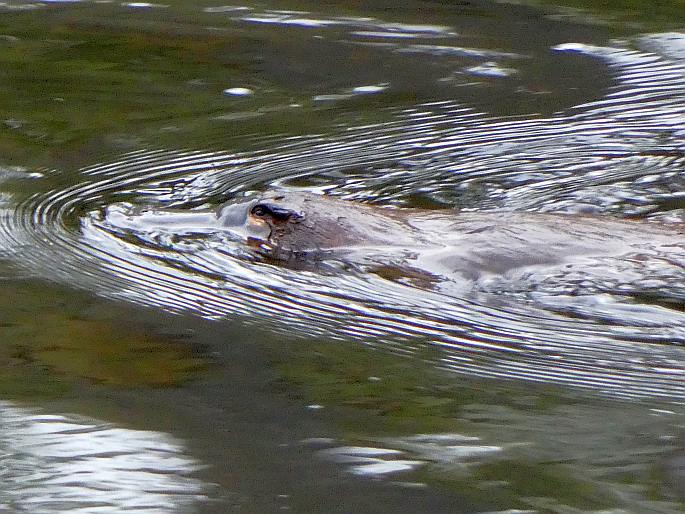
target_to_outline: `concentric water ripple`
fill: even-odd
[[[438,366],[470,375],[549,382],[590,389],[624,397],[655,397],[678,402],[685,400],[685,319],[681,306],[641,305],[635,317],[628,315],[632,305],[606,294],[566,309],[571,299],[558,294],[538,304],[477,294],[455,297],[357,274],[323,274],[279,268],[247,259],[238,244],[216,235],[186,238],[163,232],[129,233],[107,222],[106,207],[124,201],[142,205],[191,209],[218,203],[273,186],[305,188],[348,199],[400,206],[458,207],[467,210],[510,209],[536,211],[581,212],[681,221],[685,128],[685,63],[682,59],[683,34],[659,35],[639,38],[636,50],[623,47],[609,48],[570,44],[555,48],[606,61],[617,81],[605,98],[548,118],[494,119],[452,102],[425,103],[396,113],[392,122],[345,128],[335,135],[291,138],[253,152],[149,151],[124,155],[119,160],[83,169],[80,184],[64,187],[51,172],[36,182],[46,189],[18,203],[12,198],[5,198],[0,226],[1,251],[22,268],[106,295],[174,311],[189,311],[213,319],[240,318],[281,332],[357,340],[404,354],[427,355],[424,349],[435,347],[430,356]]]

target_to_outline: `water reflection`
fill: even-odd
[[[94,420],[70,416],[45,414],[2,402],[0,406],[0,451],[2,457],[0,509],[10,512],[31,512],[52,513],[77,512],[126,513],[141,511],[157,514],[191,512],[198,501],[205,499],[206,485],[191,476],[200,465],[185,454],[183,447],[167,434],[121,428]]]
[[[322,459],[338,463],[351,474],[369,477],[412,488],[427,487],[432,479],[442,479],[449,473],[449,481],[462,490],[478,489],[495,505],[554,512],[606,512],[612,509],[637,509],[641,512],[681,513],[682,453],[671,422],[681,418],[672,412],[660,411],[645,412],[638,408],[605,405],[599,418],[595,406],[568,405],[553,407],[545,411],[534,411],[484,403],[465,406],[459,414],[472,430],[477,427],[478,437],[456,433],[439,433],[355,440],[355,445],[341,445],[339,441],[311,440],[302,443],[321,449],[316,454]],[[660,498],[655,498],[645,486],[649,483],[661,485]]]
[[[382,447],[340,446],[328,448],[319,451],[319,456],[344,465],[352,473],[365,476],[382,477],[415,470],[430,462],[456,469],[471,463],[487,461],[503,451],[501,447],[478,444],[481,438],[456,434],[423,434],[399,438],[393,438],[380,441]]]

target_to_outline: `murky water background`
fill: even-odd
[[[643,219],[644,223],[681,224],[685,125],[685,34],[674,32],[609,34],[613,26],[601,18],[505,4],[408,4],[400,6],[237,5],[48,2],[3,4],[0,44],[2,111],[0,249],[6,294],[2,324],[3,402],[0,432],[6,487],[0,487],[0,508],[10,512],[276,512],[490,512],[517,509],[527,512],[680,512],[683,507],[683,402],[685,398],[685,329],[682,263],[660,262],[633,282],[618,286],[600,270],[560,285],[535,278],[537,286],[448,294],[352,272],[326,273],[289,269],[255,261],[241,244],[221,233],[200,234],[121,225],[119,214],[130,208],[202,210],[274,187],[301,189],[386,207],[579,213]]]

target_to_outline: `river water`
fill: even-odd
[[[201,212],[273,188],[309,191],[386,208],[480,211],[536,212],[613,217],[677,227],[685,217],[682,193],[685,144],[685,35],[669,24],[636,26],[586,11],[485,2],[321,3],[291,2],[220,5],[210,2],[143,3],[48,1],[0,3],[0,88],[3,139],[0,143],[0,276],[6,291],[0,322],[0,451],[3,461],[0,512],[559,512],[682,512],[685,499],[685,328],[682,262],[647,263],[635,280],[598,272],[558,285],[451,293],[351,270],[321,272],[288,268],[254,259],[242,243],[221,234],[124,227],[116,221],[128,210]]]

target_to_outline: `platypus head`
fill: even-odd
[[[250,200],[246,202],[228,205],[222,208],[218,215],[222,224],[231,230],[240,232],[246,239],[248,245],[263,255],[283,260],[289,260],[294,252],[303,254],[312,249],[307,233],[310,232],[304,227],[297,227],[306,220],[305,204],[311,209],[317,210],[315,205],[308,205],[311,201],[316,201],[316,195],[301,193],[285,193],[273,192],[264,194],[257,199]]]
[[[234,231],[237,227],[244,235],[249,245],[262,255],[280,260],[319,260],[332,252],[367,246],[396,246],[402,235],[407,233],[408,226],[388,214],[384,209],[310,193],[283,191],[274,191],[244,203],[228,205],[219,212],[219,217],[223,225]]]
[[[284,260],[288,260],[293,257],[293,252],[303,253],[308,250],[305,246],[303,237],[302,243],[293,245],[298,238],[296,232],[299,224],[305,220],[305,212],[298,210],[294,202],[288,202],[285,195],[271,195],[262,198],[255,202],[250,208],[247,215],[248,237],[248,244],[264,255]]]

